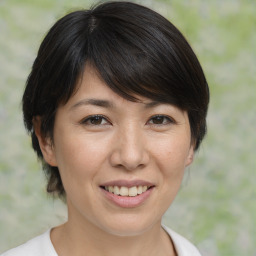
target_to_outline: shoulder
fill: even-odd
[[[17,247],[7,251],[4,253],[0,255],[1,256],[51,256],[57,256],[57,255],[51,242],[50,237],[50,229],[43,234],[34,238],[23,244]]]
[[[178,256],[201,256],[201,255],[196,247],[190,242],[185,238],[175,232],[169,228],[165,226],[163,226],[164,230],[168,233],[172,240],[176,250],[178,254]]]

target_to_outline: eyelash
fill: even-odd
[[[147,123],[148,123],[152,120],[158,118],[166,119],[165,120],[165,122],[163,123],[154,124],[154,123],[150,125],[158,126],[161,125],[167,125],[176,123],[175,120],[168,116],[164,115],[154,115],[156,116],[152,116]]]
[[[105,116],[101,115],[91,115],[82,120],[80,123],[84,125],[96,126],[105,125],[111,124],[111,123]],[[147,120],[147,124],[155,126],[161,126],[165,125],[174,124],[176,123],[175,120],[168,116],[164,115],[155,115],[150,118],[148,122]],[[166,121],[162,123],[151,123],[149,122],[155,119],[156,121],[157,118],[161,118]],[[106,123],[102,124],[101,123],[97,124],[93,124],[92,121],[94,120],[98,121],[95,119],[97,119],[102,122],[102,120],[105,120]]]
[[[89,116],[82,120],[80,123],[84,125],[96,126],[103,125],[107,125],[105,124],[93,124],[92,121],[97,119],[104,120],[102,119],[107,120],[105,121],[109,124],[110,123],[106,117],[102,115],[93,115]]]

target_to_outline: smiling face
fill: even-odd
[[[48,138],[44,140],[37,131],[42,152],[45,159],[50,165],[58,167],[66,193],[69,216],[69,222],[87,227],[99,229],[110,234],[125,236],[141,234],[155,225],[160,225],[161,218],[174,199],[179,189],[183,176],[185,167],[193,161],[193,148],[191,144],[191,133],[187,113],[172,105],[164,104],[140,97],[141,102],[133,102],[125,100],[107,87],[90,66],[87,65],[83,77],[81,85],[75,95],[71,97],[67,103],[57,109],[53,135],[53,146]]]

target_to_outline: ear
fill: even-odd
[[[33,127],[39,143],[39,145],[45,161],[50,165],[53,166],[57,166],[57,164],[55,154],[54,147],[52,139],[48,136],[44,136],[41,131],[41,120],[40,116],[37,116],[33,118]]]
[[[186,167],[190,165],[191,164],[192,164],[194,157],[194,148],[192,144],[189,150],[186,162]]]

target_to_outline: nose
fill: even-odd
[[[115,167],[123,168],[130,171],[145,167],[148,163],[150,158],[148,152],[146,148],[146,141],[142,133],[138,128],[134,127],[128,127],[130,128],[120,130],[115,136],[114,142],[112,146],[113,149],[111,153],[110,160],[111,165]]]

